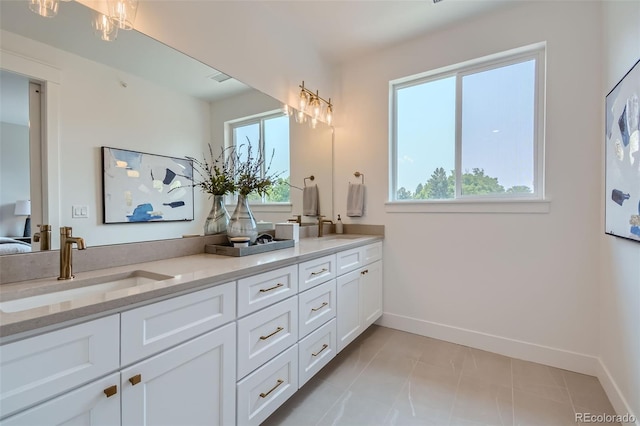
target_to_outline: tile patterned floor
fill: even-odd
[[[297,393],[265,421],[264,425],[290,425],[295,426],[318,425],[386,425],[453,425],[457,426],[478,425],[576,425],[575,412],[616,414],[597,378],[511,358],[463,346],[382,327],[372,326],[340,354]]]

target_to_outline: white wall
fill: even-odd
[[[139,78],[14,34],[3,32],[2,48],[44,63],[60,70],[58,121],[60,196],[60,225],[73,226],[74,235],[83,236],[89,246],[180,237],[184,234],[200,234],[209,208],[205,204],[206,196],[195,190],[195,220],[190,222],[112,225],[102,225],[102,183],[101,146],[106,146],[177,157],[199,155],[210,140],[210,107],[209,103],[174,92]],[[89,209],[89,219],[71,218],[72,205],[86,205]]]
[[[29,129],[25,126],[10,123],[0,122],[0,236],[22,236],[26,217],[14,215],[16,201],[30,199],[29,154]]]
[[[602,264],[600,283],[600,353],[603,369],[600,378],[609,394],[619,392],[622,396],[621,401],[612,400],[618,413],[631,412],[640,417],[640,243],[600,234],[600,257]],[[604,32],[604,56],[603,60],[604,76],[604,85],[601,98],[605,96],[640,57],[640,2],[603,2]],[[602,210],[600,229],[604,229],[604,210]],[[604,191],[604,177],[600,186]],[[604,145],[601,154],[604,159]]]
[[[598,341],[598,291],[600,216],[601,119],[601,11],[599,2],[529,2],[491,14],[347,63],[341,72],[340,121],[336,129],[335,201],[337,213],[345,211],[347,183],[356,169],[364,173],[368,189],[367,216],[350,222],[385,223],[385,275],[383,324],[510,355],[593,374],[597,367]],[[547,196],[551,201],[549,214],[390,213],[385,210],[388,190],[388,117],[390,80],[522,46],[547,41],[546,158]]]

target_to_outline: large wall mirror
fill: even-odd
[[[89,246],[178,238],[184,235],[202,234],[205,219],[211,207],[211,199],[194,189],[194,221],[105,225],[102,221],[102,178],[101,147],[106,146],[173,157],[202,157],[210,144],[217,150],[229,135],[230,124],[282,114],[282,103],[210,67],[136,31],[121,31],[114,42],[104,42],[94,35],[91,23],[95,12],[76,2],[62,2],[57,17],[43,18],[31,12],[26,1],[1,1],[0,6],[1,101],[0,178],[0,238],[23,236],[25,219],[17,207],[18,201],[31,200],[31,235],[38,230],[36,225],[42,222],[52,224],[53,248],[58,249],[57,234],[60,226],[72,226],[74,235],[84,237]],[[313,175],[320,194],[320,214],[333,218],[332,183],[333,132],[330,127],[321,123],[315,128],[297,123],[292,115],[289,119],[288,173],[291,185],[289,203],[255,205],[256,220],[279,222],[302,213],[302,190],[305,177]],[[29,83],[36,83],[31,90],[41,95],[40,106],[34,107],[37,98],[29,98]],[[40,246],[33,241],[30,248],[36,252]],[[76,218],[78,211],[89,216]]]

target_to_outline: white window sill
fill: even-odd
[[[447,200],[434,200],[430,201],[397,201],[385,203],[385,211],[388,213],[499,213],[516,214],[525,213],[544,214],[550,212],[550,200],[459,200],[452,201]]]
[[[292,212],[292,203],[264,203],[266,204],[258,203],[254,204],[250,202],[250,207],[253,212],[258,213],[280,213],[285,212],[289,213]],[[235,204],[231,205],[227,204],[226,207],[230,214],[233,213],[236,206]]]

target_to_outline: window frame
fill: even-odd
[[[414,212],[422,210],[419,206],[424,206],[426,211],[457,211],[457,205],[464,212],[477,210],[472,204],[479,204],[478,212],[493,211],[490,205],[494,203],[495,211],[526,211],[528,203],[534,213],[540,210],[548,211],[548,207],[542,209],[534,204],[548,202],[545,196],[544,161],[545,96],[546,42],[507,51],[398,79],[389,82],[389,189],[387,205],[387,211],[394,212],[409,211]],[[534,145],[533,154],[534,192],[530,194],[523,193],[485,194],[462,195],[462,86],[462,79],[467,76],[524,62],[535,60],[534,103],[533,131]],[[397,94],[399,90],[450,77],[455,77],[455,170],[456,184],[454,198],[446,199],[419,199],[401,200],[397,199],[398,157],[398,144],[397,137],[398,113]],[[509,203],[518,203],[519,207],[508,206]],[[437,205],[436,209],[428,207]]]
[[[236,128],[257,124],[259,125],[259,151],[263,156],[265,152],[265,128],[264,123],[266,120],[288,116],[282,110],[278,109],[236,119],[225,122],[225,149],[237,145],[234,136]],[[281,202],[266,202],[263,195],[259,201],[251,200],[250,203],[254,211],[273,212],[291,211],[291,196],[289,201]],[[227,194],[225,203],[229,205],[237,203],[237,193]],[[261,173],[264,177],[266,167],[263,163]],[[291,172],[291,159],[289,159],[289,175]],[[290,137],[289,139],[289,153],[290,151]]]

